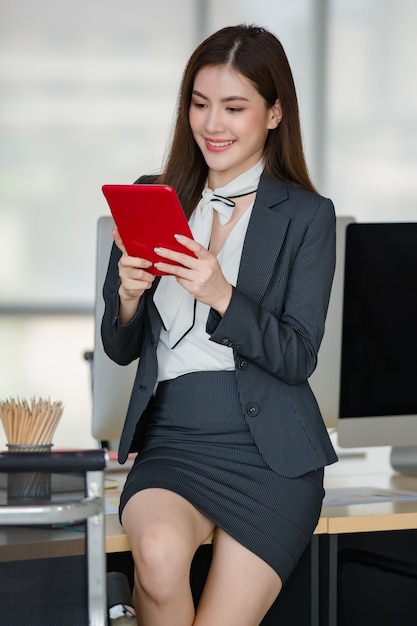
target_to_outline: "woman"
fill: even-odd
[[[130,451],[139,451],[121,497],[121,520],[130,541],[135,567],[134,601],[139,626],[253,626],[260,623],[307,546],[319,518],[323,494],[323,467],[337,460],[315,400],[307,381],[314,369],[323,332],[335,262],[335,217],[332,202],[318,195],[309,178],[303,154],[297,100],[290,68],[280,42],[266,30],[249,25],[224,28],[204,41],[191,56],[183,76],[174,135],[164,171],[159,177],[137,181],[171,184],[177,191],[195,238],[177,237],[186,252],[158,249],[158,268],[169,275],[155,281],[147,259],[128,257],[117,229],[104,289],[105,309],[101,331],[107,355],[122,365],[141,357],[120,444],[119,459],[123,463]],[[197,548],[213,532],[214,536],[211,566],[199,604],[195,610],[189,584],[190,563]]]

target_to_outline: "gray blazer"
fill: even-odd
[[[223,317],[211,309],[206,328],[210,340],[231,347],[234,353],[238,389],[243,412],[256,443],[266,463],[280,475],[295,477],[335,462],[337,458],[330,441],[316,401],[307,380],[316,367],[317,355],[323,334],[335,264],[335,215],[332,201],[297,186],[276,182],[263,173],[244,242],[237,282],[228,308]],[[119,461],[124,463],[130,451],[136,451],[145,419],[141,419],[155,386],[157,375],[156,350],[162,323],[152,298],[158,279],[141,300],[138,312],[127,325],[118,323],[118,262],[121,252],[113,245],[103,292],[105,308],[102,324],[102,336],[104,348],[109,357],[123,366],[140,357],[137,373],[120,442]]]

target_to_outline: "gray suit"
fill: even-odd
[[[229,306],[223,317],[211,309],[206,328],[211,340],[234,349],[237,383],[242,409],[255,441],[264,459],[273,470],[284,476],[295,477],[333,462],[337,460],[313,394],[307,381],[316,366],[318,350],[322,339],[335,262],[335,216],[332,201],[298,187],[273,181],[264,174],[261,179],[244,243],[237,283]],[[136,450],[143,420],[139,419],[147,405],[155,385],[157,374],[156,349],[162,322],[151,298],[158,280],[142,299],[137,314],[127,325],[118,325],[118,290],[119,282],[117,262],[121,254],[114,245],[103,291],[105,307],[102,325],[102,335],[105,351],[117,363],[124,365],[140,356],[137,374],[120,443],[119,460],[124,463],[129,452]]]

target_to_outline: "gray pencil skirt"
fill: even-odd
[[[285,583],[308,544],[319,519],[323,496],[323,470],[319,469],[296,478],[283,477],[269,468],[259,451],[247,425],[239,400],[234,371],[190,373],[159,384],[156,395],[151,401],[146,414],[148,423],[145,435],[141,437],[139,453],[125,483],[120,502],[120,514],[128,500],[138,491],[149,488],[163,488],[173,491],[186,499],[216,525],[271,566]]]

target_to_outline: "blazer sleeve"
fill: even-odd
[[[141,298],[138,310],[134,317],[126,324],[120,324],[119,319],[119,284],[118,263],[121,253],[115,244],[113,244],[106,276],[103,288],[104,307],[104,312],[101,325],[101,335],[104,349],[107,355],[114,361],[120,365],[127,365],[139,357],[142,342],[145,312],[144,297]]]
[[[291,385],[299,384],[311,375],[317,365],[317,355],[324,332],[325,322],[335,265],[335,214],[332,202],[319,196],[321,201],[312,219],[308,220],[301,237],[289,229],[286,242],[278,257],[276,274],[260,302],[256,302],[234,287],[230,305],[222,318],[214,310],[210,312],[207,327],[211,340],[233,348],[238,355],[246,358],[270,374]]]

